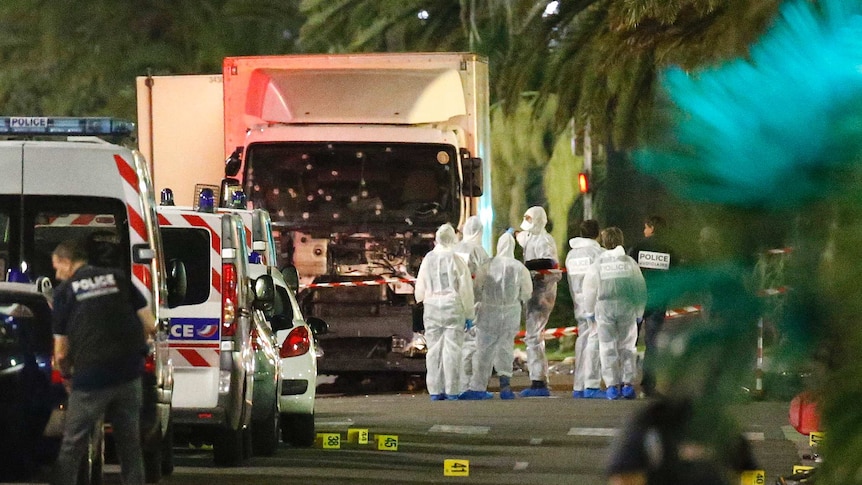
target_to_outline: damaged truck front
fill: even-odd
[[[224,193],[232,184],[244,188],[250,207],[267,209],[270,213],[281,253],[280,261],[293,265],[299,274],[299,300],[308,314],[326,319],[330,332],[320,337],[318,369],[320,374],[355,375],[397,372],[417,375],[425,372],[423,350],[412,329],[413,283],[423,256],[433,248],[435,230],[446,221],[458,228],[468,216],[478,214],[487,227],[491,224],[488,95],[488,70],[486,60],[471,53],[407,53],[389,54],[272,56],[225,58],[223,67],[225,180],[220,184]]]

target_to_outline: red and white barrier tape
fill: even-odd
[[[378,278],[367,280],[354,281],[314,283],[306,284],[300,284],[299,289],[320,288],[353,287],[376,286],[398,282],[412,284],[416,281],[414,277],[390,277],[386,278]]]
[[[544,340],[551,340],[566,336],[577,335],[578,331],[576,325],[571,327],[565,327],[546,329],[542,335]],[[515,337],[515,342],[522,343],[525,336],[525,331],[521,330]]]

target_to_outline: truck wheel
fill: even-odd
[[[315,438],[315,431],[314,414],[282,414],[281,419],[282,440],[294,447],[310,447],[314,444]]]
[[[214,456],[214,464],[221,466],[239,466],[243,460],[243,429],[241,428],[236,430],[228,428],[219,430],[214,440],[213,446]]]
[[[278,403],[274,402],[267,417],[263,420],[252,423],[252,430],[253,450],[255,455],[262,456],[270,456],[274,455],[278,448],[280,427],[280,415],[278,411]]]

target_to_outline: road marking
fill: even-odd
[[[762,432],[746,432],[744,433],[743,434],[744,438],[749,441],[765,441],[765,434]]]
[[[570,428],[567,434],[569,436],[583,436],[606,437],[612,437],[616,436],[620,429],[614,428]]]
[[[430,433],[441,433],[464,434],[487,434],[491,427],[483,426],[465,426],[443,425],[434,425],[429,430]]]
[[[315,425],[318,427],[348,427],[352,426],[355,422],[349,418],[342,421],[316,421]]]
[[[531,438],[530,441],[530,445],[541,445],[543,441],[543,439],[541,438]]]
[[[527,469],[529,464],[528,462],[515,462],[515,464],[513,468],[514,471],[522,471]]]

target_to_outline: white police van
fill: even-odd
[[[59,242],[72,238],[86,241],[92,264],[122,268],[136,287],[146,296],[157,322],[157,335],[146,361],[141,428],[147,481],[153,483],[173,470],[171,406],[173,379],[168,353],[168,299],[173,295],[181,296],[182,281],[168,281],[157,222],[156,208],[149,166],[138,152],[99,138],[110,137],[119,140],[131,134],[133,123],[102,118],[0,117],[0,217],[0,271],[8,280],[35,281],[37,277],[55,278],[50,255]],[[181,275],[181,268],[175,266],[172,270]]]

